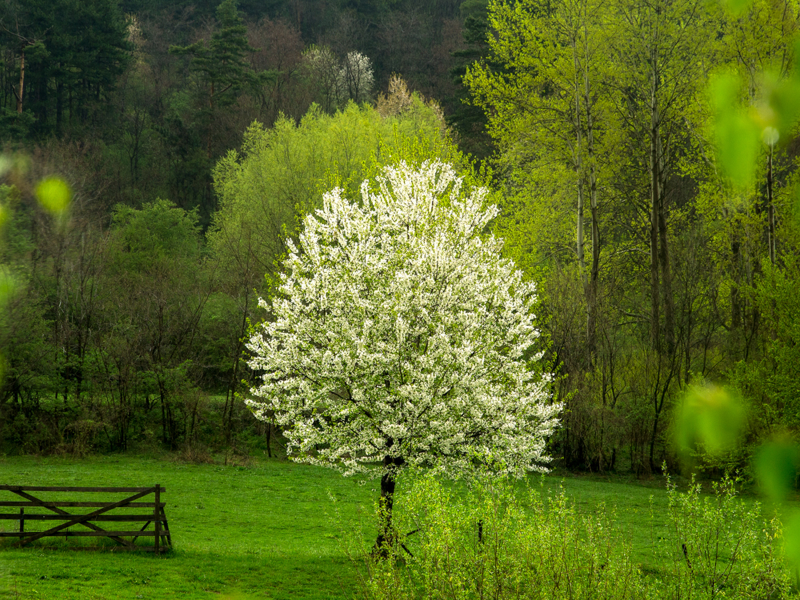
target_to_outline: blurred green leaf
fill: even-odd
[[[38,200],[42,207],[55,215],[61,215],[68,209],[72,198],[72,192],[70,187],[64,180],[57,177],[48,177],[39,182],[36,188],[36,195]]]
[[[800,80],[792,79],[783,81],[774,87],[769,98],[770,105],[774,112],[776,119],[776,126],[781,136],[785,139],[789,139],[789,134],[800,117]]]
[[[733,74],[718,78],[711,86],[711,93],[716,112],[715,133],[717,144],[719,162],[725,174],[735,186],[745,187],[753,181],[757,158],[761,143],[761,129],[753,119],[739,108],[737,100],[738,96],[739,81]]]
[[[775,441],[763,445],[754,457],[754,467],[758,482],[763,492],[774,501],[783,501],[794,485],[800,463],[800,448],[789,440]]]
[[[677,410],[675,432],[678,449],[683,455],[701,448],[713,456],[721,454],[733,448],[739,439],[745,418],[745,408],[737,394],[725,388],[711,385],[689,386]]]

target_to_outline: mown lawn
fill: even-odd
[[[353,597],[356,571],[343,551],[342,537],[362,533],[367,540],[374,539],[373,504],[378,495],[377,481],[361,484],[331,471],[275,459],[259,461],[246,467],[211,464],[187,464],[151,457],[114,455],[79,460],[54,458],[0,457],[0,484],[94,486],[146,486],[158,483],[166,487],[167,512],[175,550],[165,555],[80,549],[87,544],[97,545],[100,538],[45,539],[23,549],[12,548],[13,539],[0,539],[0,598],[97,599],[221,598],[324,599]],[[585,477],[545,476],[544,487],[554,490],[561,485],[580,511],[591,511],[601,504],[615,511],[617,525],[625,530],[634,547],[635,556],[645,570],[656,569],[649,543],[665,526],[667,498],[663,487]],[[16,521],[0,521],[0,528],[16,528]]]

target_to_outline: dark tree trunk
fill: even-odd
[[[591,229],[592,235],[591,239],[592,243],[592,258],[588,294],[588,323],[587,340],[588,350],[590,354],[590,364],[594,364],[597,347],[598,286],[599,278],[599,256],[600,252],[599,233],[598,213],[596,193],[596,183],[593,178],[591,185],[591,212],[592,222]]]
[[[741,300],[739,288],[740,278],[740,244],[738,240],[731,243],[732,265],[733,283],[730,294],[731,300],[731,329],[735,331],[741,327],[742,323],[742,317]]]
[[[383,461],[383,474],[381,478],[381,495],[379,505],[381,525],[380,523],[380,531],[375,544],[375,552],[378,556],[387,557],[390,548],[396,541],[397,536],[392,523],[392,514],[397,472],[398,468],[405,462],[399,457],[393,457],[386,455]],[[386,445],[391,448],[392,440]]]
[[[230,446],[232,438],[232,422],[233,404],[235,400],[239,375],[239,366],[242,354],[243,346],[243,342],[247,329],[247,321],[249,298],[249,294],[246,292],[242,319],[239,332],[239,338],[235,348],[235,354],[231,377],[228,388],[226,392],[226,398],[222,418],[223,429],[226,445]]]
[[[661,271],[661,281],[663,297],[664,317],[664,334],[667,348],[666,349],[667,353],[671,355],[675,350],[675,333],[674,300],[672,290],[672,281],[668,245],[668,234],[666,220],[666,210],[663,192],[659,200],[659,260]]]
[[[656,352],[660,352],[660,288],[658,254],[658,222],[657,207],[653,204],[651,198],[650,230],[649,234],[650,256],[650,281],[651,311],[650,334],[652,347]]]
[[[658,401],[656,401],[656,410],[653,422],[652,432],[651,433],[649,447],[649,464],[651,473],[657,473],[657,467],[655,463],[655,445],[658,434],[658,427],[660,415],[660,411],[658,408]]]

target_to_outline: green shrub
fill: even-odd
[[[781,598],[789,596],[789,575],[783,558],[781,525],[777,517],[767,521],[763,516],[759,502],[748,503],[737,496],[735,481],[727,476],[712,485],[712,495],[701,494],[701,485],[692,478],[688,490],[682,494],[667,477],[669,508],[669,525],[666,536],[658,541],[655,548],[657,556],[668,566],[668,574],[658,585],[662,597],[678,599],[691,598],[705,599],[728,598],[751,599]]]
[[[509,482],[484,483],[461,495],[430,477],[419,480],[408,495],[398,500],[397,531],[416,531],[412,535],[400,536],[389,550],[387,559],[367,557],[361,580],[362,597],[377,600],[395,600],[417,598],[448,598],[457,599],[488,598],[563,599],[598,598],[618,600],[642,598],[646,592],[642,577],[631,559],[630,548],[611,525],[614,516],[601,509],[594,515],[580,516],[564,494],[548,495],[533,487],[520,494]]]
[[[411,486],[408,494],[397,498],[395,514],[396,538],[384,553],[366,553],[367,541],[359,539],[358,551],[349,553],[363,567],[360,571],[358,597],[373,600],[447,599],[558,599],[652,600],[773,599],[792,597],[789,575],[783,558],[780,520],[765,520],[759,503],[748,503],[737,496],[734,481],[727,477],[713,487],[713,494],[701,494],[700,485],[692,481],[688,491],[680,492],[668,478],[668,514],[651,516],[654,525],[667,520],[666,534],[653,538],[653,548],[658,567],[651,576],[645,576],[633,559],[628,533],[615,525],[615,512],[603,506],[581,515],[563,492],[549,493],[532,486],[522,491],[509,482],[482,482],[468,490],[444,485],[431,477],[424,477]]]

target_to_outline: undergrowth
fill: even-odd
[[[678,600],[735,598],[748,599],[791,598],[789,573],[783,562],[781,532],[778,519],[765,519],[759,504],[746,503],[737,497],[735,482],[728,478],[713,486],[711,495],[701,494],[700,485],[693,481],[686,492],[681,492],[668,480],[668,528],[651,542],[659,569],[645,575],[634,559],[628,535],[617,524],[616,511],[601,504],[582,514],[562,489],[548,490],[535,484],[522,489],[507,481],[487,481],[464,490],[424,476],[399,500],[395,517],[398,535],[386,551],[388,558],[380,558],[366,550],[368,539],[350,546],[350,557],[360,566],[359,597],[371,600],[450,599],[632,600],[645,598]]]

